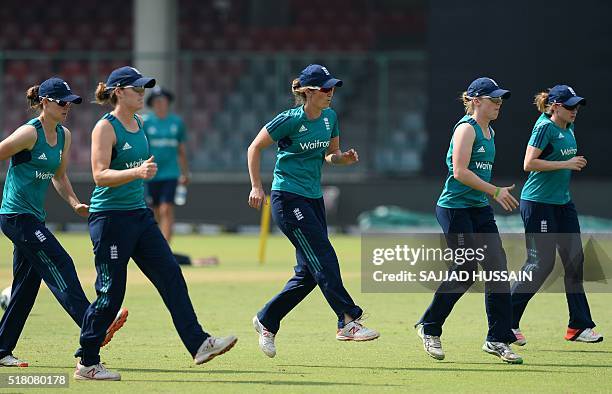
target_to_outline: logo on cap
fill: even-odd
[[[321,69],[325,74],[329,76],[330,74],[326,67],[322,66],[321,65]]]
[[[490,78],[488,78],[496,87],[500,87],[499,86],[496,81]]]
[[[577,95],[573,89],[574,88],[567,86],[569,87],[567,87],[569,91],[570,91],[573,96],[576,96]]]

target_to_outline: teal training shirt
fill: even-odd
[[[150,157],[149,152],[147,139],[145,135],[139,118],[135,115],[139,128],[137,132],[131,132],[127,131],[120,121],[113,115],[107,112],[102,119],[108,120],[113,127],[116,137],[116,143],[113,149],[109,168],[115,170],[125,170],[138,167],[146,160]],[[90,212],[99,212],[111,210],[132,210],[146,208],[144,196],[144,184],[142,179],[137,179],[116,187],[106,187],[96,186],[92,194],[90,205]]]
[[[158,171],[156,175],[151,181],[158,181],[178,179],[181,174],[178,159],[178,146],[186,140],[185,126],[181,118],[175,114],[169,114],[166,118],[162,119],[158,117],[153,113],[149,113],[144,116],[144,130],[149,142],[150,155],[153,155],[158,166]]]
[[[64,130],[61,124],[56,124],[57,142],[53,147],[48,144],[42,124],[37,117],[26,123],[35,127],[37,135],[36,143],[31,150],[24,150],[14,155],[11,159],[4,186],[2,203],[0,210],[0,214],[33,214],[40,222],[45,222],[46,214],[44,207],[44,203],[49,184],[61,163],[64,148],[65,136]]]
[[[454,178],[453,173],[452,155],[453,151],[453,142],[452,137],[446,158],[446,163],[449,171],[446,180],[444,188],[438,200],[437,205],[446,208],[459,208],[482,207],[489,205],[489,202],[485,193],[472,188],[460,182]],[[456,129],[460,124],[468,123],[475,129],[475,139],[473,143],[471,155],[468,168],[484,181],[489,182],[491,178],[495,155],[494,130],[489,126],[491,138],[487,139],[478,123],[470,115],[466,115],[453,127],[453,136]]]
[[[551,161],[566,161],[577,155],[577,145],[574,134],[574,125],[570,123],[566,130],[558,126],[546,114],[542,114],[536,122],[529,141],[529,145],[542,150],[539,159]],[[542,203],[562,205],[570,201],[569,185],[572,170],[565,169],[550,171],[531,171],[521,193],[521,199]]]
[[[321,183],[321,169],[325,155],[330,143],[330,139],[339,136],[339,132],[337,116],[334,110],[330,108],[325,108],[317,119],[309,120],[304,112],[303,105],[283,112],[278,115],[265,126],[271,137],[278,144],[277,159],[274,171],[274,178],[271,190],[291,192],[309,198],[322,198]]]

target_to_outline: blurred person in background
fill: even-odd
[[[27,367],[28,363],[17,358],[12,354],[36,299],[42,280],[77,325],[81,327],[89,303],[78,278],[73,261],[66,251],[45,224],[46,213],[44,207],[48,187],[51,182],[57,192],[79,216],[88,217],[88,205],[82,203],[75,194],[66,172],[71,150],[71,131],[63,125],[73,104],[81,104],[82,98],[72,92],[68,84],[60,78],[54,77],[28,89],[26,96],[30,107],[40,114],[18,128],[0,143],[0,160],[11,159],[5,182],[0,213],[0,226],[5,235],[13,242],[13,280],[10,300],[0,322],[0,366],[11,367]],[[128,315],[128,310],[118,308],[102,330],[102,337],[97,347],[104,346],[124,323]]]
[[[577,145],[574,132],[574,125],[579,107],[586,105],[586,99],[577,95],[571,87],[566,85],[557,85],[548,91],[543,91],[536,95],[534,103],[541,114],[534,125],[524,158],[524,170],[530,173],[522,190],[520,204],[520,212],[525,226],[527,257],[523,270],[533,273],[533,281],[516,281],[512,288],[513,320],[513,330],[517,338],[516,344],[523,346],[528,342],[520,328],[520,321],[529,301],[539,289],[553,270],[557,251],[564,266],[564,281],[569,317],[565,340],[592,343],[603,341],[603,336],[594,331],[595,324],[592,319],[588,302],[583,288],[583,270],[584,260],[578,215],[570,196],[569,187],[572,171],[582,171],[588,163],[584,156],[577,155]]]
[[[490,123],[497,119],[503,100],[510,98],[510,92],[499,87],[493,79],[482,77],[473,81],[461,96],[466,114],[453,127],[452,137],[446,158],[448,173],[444,188],[436,205],[436,217],[443,230],[448,247],[454,250],[467,247],[474,249],[485,248],[486,252],[481,264],[485,271],[507,271],[507,262],[492,208],[489,203],[488,194],[509,212],[518,207],[518,201],[509,193],[515,186],[499,187],[490,183],[495,155],[495,133]],[[469,272],[469,280],[446,280],[441,283],[429,307],[415,327],[426,352],[435,359],[442,360],[446,357],[441,344],[442,327],[457,302],[475,281],[473,275],[479,267],[475,258],[462,264],[454,263],[448,272]],[[491,281],[485,283],[485,299],[489,330],[482,349],[508,363],[519,364],[523,362],[522,358],[511,350],[510,344],[516,340],[511,328],[512,313],[509,281]]]
[[[109,370],[100,362],[99,345],[102,339],[101,328],[107,324],[121,304],[125,295],[127,276],[127,264],[131,258],[157,289],[170,313],[177,332],[196,364],[202,364],[231,349],[237,341],[236,336],[214,337],[203,330],[197,319],[182,272],[171,252],[169,245],[155,222],[153,214],[145,204],[144,181],[151,179],[157,174],[157,166],[149,151],[147,139],[144,133],[142,118],[136,113],[143,108],[145,89],[155,86],[155,79],[143,77],[136,68],[125,66],[112,71],[105,83],[100,82],[95,93],[96,101],[101,105],[111,105],[114,109],[102,117],[96,124],[92,133],[92,173],[96,186],[92,194],[88,224],[94,249],[95,264],[98,275],[96,282],[97,299],[89,306],[85,316],[80,339],[82,353],[74,374],[76,380],[121,380],[120,374]]]
[[[175,198],[180,205],[185,204],[186,194],[186,187],[189,182],[189,171],[186,146],[186,129],[183,120],[176,114],[170,111],[170,105],[174,99],[174,95],[167,90],[160,87],[154,87],[146,100],[147,106],[153,110],[143,116],[145,133],[149,142],[150,154],[155,157],[158,170],[154,178],[147,182],[148,198],[153,209],[156,220],[165,239],[170,243],[173,234]],[[218,259],[214,256],[190,260],[189,256],[174,253],[177,263],[184,265],[218,265]]]
[[[248,202],[251,207],[258,209],[265,203],[265,195],[260,176],[261,151],[277,142],[278,150],[271,195],[272,216],[279,227],[295,247],[297,263],[294,277],[289,280],[282,291],[266,304],[253,319],[254,326],[259,335],[259,347],[269,358],[276,355],[275,339],[282,319],[318,285],[327,301],[337,316],[337,340],[367,341],[379,338],[379,332],[363,326],[363,310],[355,304],[343,284],[338,259],[328,237],[325,209],[321,189],[321,167],[324,162],[334,165],[353,165],[359,160],[356,150],[341,151],[337,114],[330,107],[335,88],[342,86],[342,81],[333,77],[324,66],[313,64],[305,68],[291,86],[297,107],[281,113],[263,127],[251,144],[248,150],[248,166],[252,187]]]

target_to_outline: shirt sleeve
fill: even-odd
[[[266,128],[271,138],[276,142],[285,137],[289,136],[293,131],[293,124],[292,117],[283,113],[278,115],[272,120],[265,125],[265,129]]]
[[[547,146],[550,141],[549,130],[549,124],[539,125],[535,127],[532,133],[531,137],[529,141],[529,145],[542,150]]]

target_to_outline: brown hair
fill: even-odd
[[[474,113],[474,104],[471,98],[468,96],[467,91],[464,91],[459,98],[459,100],[463,103],[466,114],[471,115]]]
[[[548,98],[549,94],[548,91],[542,91],[534,96],[534,103],[536,106],[539,112],[549,114],[551,113],[551,106],[548,102]]]
[[[301,87],[298,77],[292,81],[292,85],[291,85],[293,96],[294,96],[295,106],[301,105],[306,103],[307,99],[306,95],[304,92],[305,89]]]
[[[41,111],[43,108],[41,100],[39,96],[39,85],[36,85],[29,87],[26,93],[26,98],[31,109],[35,110],[36,111]]]
[[[110,104],[114,107],[117,103],[117,97],[114,92],[114,90],[108,89],[104,82],[99,82],[95,92],[95,99],[97,104],[102,105]]]

